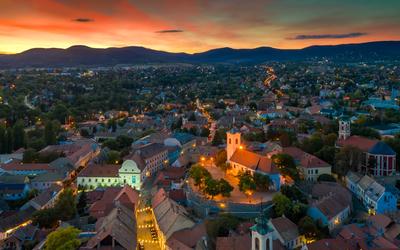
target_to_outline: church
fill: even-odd
[[[350,146],[355,147],[362,151],[362,159],[360,163],[360,167],[359,171],[363,173],[367,173],[376,176],[388,176],[396,174],[396,152],[388,145],[385,142],[374,139],[367,138],[362,136],[351,135],[351,127],[349,119],[342,118],[339,122],[339,136],[335,146],[340,147]]]
[[[241,135],[240,131],[234,128],[227,132],[227,146],[226,144],[227,160],[228,164],[230,164],[230,171],[233,175],[237,175],[241,171],[249,171],[252,173],[260,173],[269,176],[273,184],[272,189],[279,191],[281,184],[281,177],[278,169],[273,163],[269,156],[263,155],[247,150],[242,143]]]

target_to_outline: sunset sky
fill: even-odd
[[[336,44],[386,40],[400,40],[400,0],[394,0],[233,0],[167,0],[163,1],[149,0],[0,0],[0,53],[15,53],[38,47],[53,47],[66,48],[73,45],[85,45],[93,47],[110,47],[139,46],[175,52],[198,52],[219,47],[248,48],[267,46],[279,48],[300,48],[316,44]]]

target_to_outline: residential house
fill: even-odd
[[[121,204],[125,207],[130,209],[134,212],[137,207],[139,199],[139,193],[127,185],[123,187],[110,187],[105,189],[101,198],[92,204],[89,209],[89,214],[94,217],[98,219],[107,215],[111,210],[115,208],[117,204]]]
[[[7,201],[14,201],[22,199],[26,197],[31,189],[29,185],[29,178],[25,176],[20,175],[2,174],[4,175],[0,175],[0,197]]]
[[[80,248],[81,250],[96,249],[110,249],[133,250],[137,250],[137,224],[135,216],[135,212],[130,208],[126,207],[122,204],[116,204],[115,208],[112,209],[106,216],[96,222],[96,235],[91,238],[84,246]]]
[[[311,204],[307,212],[308,215],[315,220],[320,222],[323,226],[327,226],[331,231],[346,221],[351,212],[352,206],[352,200],[350,192],[339,184],[334,182],[322,182],[314,185],[312,192],[312,197],[314,198],[311,202]]]
[[[200,223],[190,228],[186,228],[179,231],[174,232],[171,236],[166,243],[166,249],[171,250],[204,250],[209,249],[207,246],[207,234],[206,227],[204,223]]]
[[[163,189],[159,189],[159,191],[153,196],[152,203],[152,213],[153,217],[156,222],[155,226],[159,237],[159,245],[162,250],[167,249],[167,242],[175,232],[185,229],[193,228],[196,224],[189,216],[186,210],[172,199],[168,198],[166,193]]]
[[[331,174],[331,165],[311,154],[307,153],[300,149],[296,147],[287,147],[282,149],[282,153],[292,156],[295,161],[296,165],[299,167],[304,180],[311,181],[317,181],[318,177],[322,174]]]
[[[304,236],[300,236],[296,223],[295,225],[292,221],[285,217],[278,217],[269,220],[268,224],[271,228],[273,231],[274,236],[273,237],[274,239],[278,239],[281,243],[287,249],[293,249],[297,248],[301,246],[305,240]]]
[[[367,175],[362,176],[356,173],[349,171],[345,178],[346,185],[349,190],[360,200],[361,200],[371,214],[380,214],[384,213],[393,212],[397,210],[397,195],[398,191],[393,187],[392,189],[390,185],[383,185],[374,180],[373,178]]]
[[[62,191],[62,186],[55,184],[46,189],[41,191],[38,195],[30,200],[21,207],[20,210],[25,210],[30,208],[31,207],[35,209],[35,210],[39,210],[52,207],[54,206],[57,200],[57,199]]]

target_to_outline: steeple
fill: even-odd
[[[339,120],[339,133],[338,131],[339,136],[338,140],[346,140],[351,135],[350,120],[348,118],[344,117]]]
[[[262,212],[259,217],[255,219],[256,223],[256,224],[250,228],[252,232],[252,250],[273,250],[273,231],[268,225],[268,220]]]

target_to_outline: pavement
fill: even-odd
[[[150,191],[152,186],[151,184],[152,182],[151,180],[144,183],[141,191],[141,195],[138,206],[137,211],[137,236],[138,242],[143,244],[145,250],[146,249],[157,250],[161,250],[160,246],[159,246],[157,233],[155,227],[156,222],[153,219],[151,208],[148,201],[151,199],[151,195]],[[156,237],[153,237],[152,231],[156,232],[155,233]]]
[[[204,164],[204,167],[209,171],[213,178],[218,180],[222,178],[229,182],[234,189],[231,193],[231,197],[226,198],[220,195],[214,197],[213,200],[220,202],[229,202],[247,204],[257,204],[261,202],[265,203],[266,202],[272,201],[272,197],[277,193],[276,191],[260,192],[255,192],[249,196],[240,191],[238,186],[239,182],[238,178],[229,174],[227,174],[213,164]],[[198,192],[198,188],[194,186],[192,182],[189,180],[190,185],[192,190]]]

